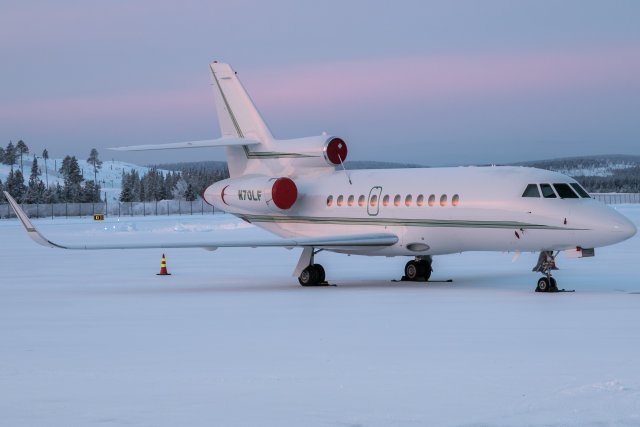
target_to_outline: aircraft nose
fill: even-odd
[[[637,229],[635,225],[629,220],[621,215],[616,220],[612,227],[612,231],[616,233],[620,233],[620,237],[625,240],[633,236],[637,233]]]

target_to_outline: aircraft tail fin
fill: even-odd
[[[262,151],[268,151],[273,149],[273,136],[231,66],[225,63],[213,62],[210,67],[216,107],[222,137],[247,139],[260,142],[258,149]],[[247,146],[227,146],[226,151],[230,174],[232,177],[241,175],[247,172],[250,151]]]

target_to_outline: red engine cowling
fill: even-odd
[[[347,145],[342,138],[331,136],[322,135],[317,136],[286,140],[279,140],[274,142],[274,149],[281,154],[286,154],[291,165],[297,168],[308,168],[335,167],[346,161],[348,152]]]
[[[298,197],[298,191],[295,182],[287,177],[273,178],[275,177],[255,177],[237,178],[220,181],[208,187],[203,194],[204,201],[220,209],[229,211],[262,212],[268,210],[288,210],[294,205]]]

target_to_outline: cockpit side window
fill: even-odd
[[[528,184],[523,194],[522,193],[522,197],[534,197],[538,198],[540,197],[540,193],[536,184]]]
[[[554,183],[553,185],[560,198],[579,198],[579,196],[573,191],[569,185],[570,184],[562,183]]]
[[[542,192],[543,197],[546,198],[555,198],[557,197],[550,184],[540,184],[540,188]]]
[[[571,187],[583,198],[591,198],[584,188],[577,183],[570,183]]]

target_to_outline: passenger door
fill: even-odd
[[[370,191],[367,202],[367,212],[369,216],[377,216],[379,212],[380,198],[382,190],[382,186],[373,186]]]

